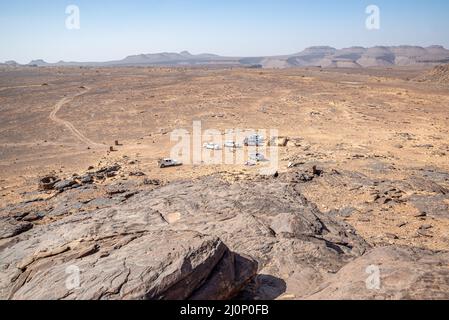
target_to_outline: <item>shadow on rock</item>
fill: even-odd
[[[286,282],[282,279],[275,277],[271,275],[263,274],[258,274],[253,280],[240,294],[236,299],[241,300],[274,300],[278,298],[283,295],[286,291]]]

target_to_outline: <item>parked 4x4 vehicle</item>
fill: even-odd
[[[244,145],[247,146],[263,146],[264,144],[264,137],[256,134],[252,135],[251,135],[244,139]]]
[[[160,168],[165,168],[170,167],[181,166],[182,164],[182,163],[176,160],[167,158],[168,159],[162,159],[158,161],[158,164]]]
[[[220,145],[213,143],[206,143],[202,146],[206,149],[213,150],[221,150],[221,149]]]

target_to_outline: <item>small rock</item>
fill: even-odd
[[[421,228],[417,230],[417,234],[420,236],[424,237],[431,238],[434,236],[427,231],[429,230],[421,229]]]
[[[323,174],[323,170],[317,168],[317,166],[313,166],[312,169],[313,175],[318,176],[318,177],[322,175]]]
[[[129,176],[141,177],[146,175],[145,173],[138,171],[134,171],[136,172],[131,172],[130,171]]]
[[[77,184],[74,180],[64,180],[59,182],[54,185],[54,189],[59,190],[57,191],[62,191],[66,189],[70,188]]]
[[[110,186],[106,189],[106,193],[109,195],[112,195],[123,194],[129,191],[129,190],[121,185],[112,185],[114,186]]]
[[[397,240],[400,238],[395,234],[390,233],[386,233],[385,236],[390,239]]]
[[[356,209],[351,207],[347,207],[345,208],[344,208],[339,211],[339,215],[346,218],[350,217],[356,210]]]
[[[288,164],[288,168],[293,168],[298,167],[305,164],[305,162],[289,162]]]
[[[419,218],[426,217],[427,217],[427,213],[426,212],[422,212],[418,214],[413,217]]]
[[[146,178],[143,183],[145,184],[143,185],[153,185],[158,186],[162,183],[158,180],[154,179],[150,179]]]
[[[45,213],[41,212],[34,212],[29,214],[22,219],[22,221],[28,222],[32,222],[40,220],[44,218],[45,217]]]
[[[90,184],[94,182],[94,177],[91,175],[86,175],[82,177],[81,178],[81,183],[86,184]]]
[[[54,189],[55,185],[59,180],[56,176],[47,176],[40,179],[39,184],[39,189],[42,190],[50,190]]]
[[[118,172],[121,168],[121,166],[117,164],[115,164],[115,165],[107,167],[105,167],[96,172],[98,174],[108,173],[113,172]]]

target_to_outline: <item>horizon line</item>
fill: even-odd
[[[142,55],[161,54],[189,54],[193,56],[206,55],[206,54],[213,55],[224,58],[231,58],[235,59],[240,58],[249,58],[272,57],[279,57],[293,55],[300,53],[308,49],[315,48],[326,48],[338,50],[357,48],[371,49],[374,48],[383,48],[414,47],[428,49],[426,48],[439,47],[448,50],[444,45],[438,44],[430,45],[426,46],[418,45],[404,44],[399,45],[379,45],[364,47],[366,46],[356,45],[339,48],[328,45],[316,45],[308,46],[299,51],[291,53],[268,55],[222,55],[218,53],[207,52],[193,53],[189,50],[183,50],[178,52],[174,51],[163,51],[144,53],[138,53],[130,54],[121,58],[113,59],[108,59],[100,61],[84,61],[78,60],[66,61],[63,59],[59,59],[58,61],[52,62],[43,58],[38,58],[30,60],[28,63],[19,63],[14,59],[5,60],[4,62],[0,62],[4,64],[13,62],[22,65],[27,65],[32,64],[32,62],[40,61],[44,62],[48,64],[67,63],[105,63],[119,61],[130,57]]]

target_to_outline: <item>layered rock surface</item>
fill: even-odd
[[[256,272],[257,265],[253,260],[234,255],[218,238],[191,232],[129,230],[121,233],[113,233],[79,239],[45,251],[38,251],[22,260],[16,265],[19,269],[18,277],[14,279],[14,286],[8,291],[8,299],[81,299],[85,300],[98,299],[193,299],[206,296],[212,299],[225,299],[234,296]],[[77,272],[80,280],[75,279]]]
[[[348,264],[339,271],[329,282],[324,285],[324,289],[308,298],[313,299],[341,300],[356,299],[407,299],[441,299],[445,300],[449,299],[449,254],[445,252],[437,253],[429,251],[403,247],[385,247],[378,248]]]
[[[1,224],[0,257],[2,272],[0,279],[0,298],[5,299],[229,299],[235,297],[242,299],[277,299],[287,292],[294,293],[295,298],[319,298],[378,297],[375,293],[365,295],[356,292],[367,275],[358,265],[393,260],[391,272],[408,268],[425,270],[433,253],[401,251],[383,256],[376,251],[370,253],[371,247],[347,224],[331,213],[323,213],[300,193],[301,185],[295,179],[299,173],[295,172],[277,177],[255,177],[250,180],[227,182],[219,174],[190,181],[174,182],[166,185],[125,182],[114,184],[89,183],[64,190],[46,200],[42,199],[5,208],[0,214]],[[410,291],[413,281],[399,279],[398,286],[380,296],[387,298],[421,297],[419,291]],[[79,286],[72,288],[73,271],[79,272]],[[446,281],[448,266],[443,264],[437,270]],[[357,267],[358,272],[346,286],[341,285]],[[427,278],[432,283],[440,278]]]

